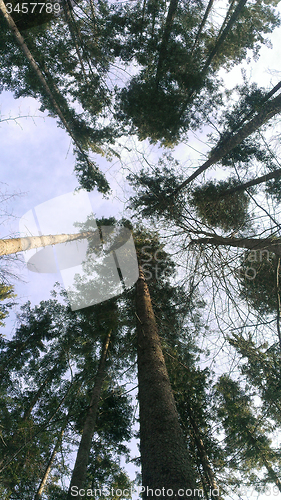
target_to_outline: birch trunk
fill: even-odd
[[[84,232],[73,234],[47,235],[26,237],[19,238],[15,238],[0,240],[0,256],[8,255],[32,249],[44,247],[49,245],[53,245],[61,243],[64,243],[81,239],[92,237],[95,233],[98,234],[98,231],[91,231],[89,232]]]

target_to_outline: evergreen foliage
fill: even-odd
[[[214,228],[219,227],[221,228],[226,232],[242,230],[249,225],[248,209],[249,203],[249,197],[243,192],[236,193],[229,196],[223,197],[223,192],[239,183],[234,179],[230,179],[226,181],[220,181],[217,183],[210,181],[207,184],[196,187],[192,190],[189,201],[190,205],[194,207],[199,217],[201,217],[203,221]]]

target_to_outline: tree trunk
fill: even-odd
[[[249,435],[249,440],[253,448],[257,450],[257,455],[261,454],[261,459],[263,464],[267,470],[269,476],[271,480],[275,483],[279,490],[280,493],[281,491],[281,483],[277,475],[270,464],[265,455],[265,452],[261,447],[258,441],[251,431],[251,430],[247,429],[248,437]]]
[[[140,419],[140,448],[141,454],[143,499],[149,498],[153,495],[166,500],[173,489],[173,495],[178,495],[178,490],[182,489],[185,493],[180,497],[192,499],[197,498],[195,490],[195,483],[183,434],[181,429],[173,395],[163,355],[148,287],[141,268],[136,287],[137,335],[138,369]],[[162,494],[158,495],[160,489]]]
[[[204,77],[205,76],[212,61],[219,51],[223,43],[227,37],[238,18],[247,1],[248,0],[240,0],[234,11],[231,16],[226,26],[218,38],[216,42],[214,47],[210,53],[205,63],[202,72],[202,76]]]
[[[277,255],[281,255],[281,240],[279,239],[263,238],[265,239],[245,238],[240,238],[224,237],[216,235],[206,238],[198,238],[191,241],[196,244],[196,243],[211,244],[215,246],[230,246],[238,248],[243,248],[253,250],[267,250]]]
[[[164,31],[160,47],[159,54],[158,64],[156,74],[156,84],[157,88],[160,80],[162,67],[166,52],[167,48],[168,41],[170,36],[173,24],[174,16],[175,16],[179,0],[170,0],[170,2],[166,20],[165,25]]]
[[[191,57],[193,54],[195,49],[198,42],[200,36],[205,25],[209,14],[214,2],[214,0],[209,0],[207,7],[200,25],[191,51]]]
[[[81,53],[80,54],[80,49],[77,43],[75,33],[73,27],[73,22],[71,14],[71,5],[69,0],[63,0],[63,8],[65,16],[66,21],[68,25],[72,40],[75,47],[76,53],[80,63],[82,72],[87,82],[88,82],[88,77],[86,73]]]
[[[99,238],[99,233],[97,229],[96,231],[83,232],[74,234],[69,234],[37,236],[25,237],[19,238],[15,238],[0,240],[0,256],[13,254],[19,252],[32,249],[58,244],[85,238],[92,237],[96,234]]]
[[[8,25],[13,34],[15,39],[23,53],[30,65],[32,67],[46,94],[50,100],[54,108],[62,123],[72,139],[77,148],[87,163],[90,168],[94,167],[78,141],[76,139],[75,135],[72,130],[70,125],[65,118],[43,74],[26,44],[13,19],[7,11],[4,1],[0,0],[0,10],[5,18]]]
[[[187,185],[196,178],[208,168],[219,161],[233,149],[269,120],[277,114],[281,112],[281,95],[278,96],[265,104],[257,115],[240,130],[234,135],[231,136],[226,140],[218,144],[216,148],[212,151],[209,159],[202,165],[187,179],[178,186],[171,195],[171,197],[175,195]]]
[[[204,476],[208,485],[212,500],[221,500],[221,497],[217,494],[219,491],[212,468],[210,464],[208,456],[195,419],[193,416],[192,408],[188,406],[188,412],[191,425],[193,429],[193,434],[196,447],[200,458],[200,462],[203,468],[204,472]]]
[[[99,364],[94,386],[91,397],[90,405],[87,414],[77,455],[75,464],[72,475],[67,498],[69,500],[73,500],[74,495],[73,492],[75,488],[76,492],[85,487],[87,470],[93,435],[94,433],[101,394],[102,387],[106,372],[105,369],[106,361],[111,335],[111,330],[107,336],[104,343]],[[84,496],[76,495],[77,500],[84,500]]]
[[[50,472],[57,453],[60,445],[61,443],[65,428],[67,424],[67,420],[65,424],[61,430],[60,434],[58,437],[54,448],[48,463],[43,477],[37,491],[35,495],[34,500],[40,500],[42,497],[43,491],[47,481]]]
[[[222,32],[218,37],[217,40],[206,61],[199,76],[200,76],[202,83],[204,79],[213,60],[218,53],[223,43],[229,34],[231,29],[237,20],[241,12],[247,1],[248,0],[240,0],[239,2]],[[179,116],[181,117],[185,110],[193,95],[197,92],[197,88],[193,87],[190,91],[183,105]],[[200,85],[200,89],[203,87]]]
[[[244,191],[249,188],[267,181],[273,179],[278,179],[281,175],[281,168],[274,171],[264,175],[251,180],[245,183],[236,186],[227,190],[219,195],[219,198],[223,198],[237,192]]]

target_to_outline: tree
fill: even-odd
[[[226,376],[222,376],[218,384],[217,389],[220,395],[220,406],[218,410],[218,415],[226,432],[225,444],[229,451],[237,450],[236,457],[229,461],[230,467],[239,459],[246,465],[246,470],[248,469],[250,483],[256,482],[261,485],[274,482],[280,492],[281,490],[281,483],[278,474],[281,471],[276,472],[273,467],[279,467],[280,454],[271,447],[271,442],[267,435],[270,426],[262,415],[255,416],[250,405],[250,397],[239,386],[238,382],[232,380]],[[262,479],[252,473],[254,468],[261,469],[263,466],[267,471],[267,477]]]
[[[85,233],[55,235],[41,236],[23,237],[19,238],[12,238],[4,240],[0,240],[0,255],[8,255],[27,250],[31,249],[38,248],[61,243],[66,243],[69,241],[74,241],[78,239],[85,238],[90,238],[93,236],[93,232],[83,232]],[[98,245],[99,241],[99,235],[96,233],[94,236],[94,240]]]
[[[14,489],[21,498],[27,498],[32,488],[41,497],[43,486],[49,495],[61,476],[67,473],[62,461],[57,461],[55,457],[59,442],[64,454],[69,453],[77,443],[73,430],[79,435],[83,428],[85,419],[88,413],[99,354],[102,343],[101,335],[109,319],[105,312],[92,307],[82,312],[74,312],[68,307],[54,299],[42,303],[33,310],[27,305],[23,308],[22,321],[14,339],[7,341],[1,353],[2,361],[8,358],[9,364],[9,371],[2,386],[3,404],[1,413],[3,461],[0,467],[2,482],[5,486],[5,499]],[[113,386],[109,370],[106,385],[103,390],[101,408],[104,414],[97,419],[95,431],[99,439],[99,452],[95,458],[91,454],[89,466],[100,468],[99,453],[110,459],[113,468],[103,471],[104,486],[109,486],[119,478],[128,486],[128,478],[117,464],[116,453],[128,453],[122,441],[130,438],[131,411],[128,407],[128,397],[124,395],[122,389],[117,394],[113,393]],[[26,337],[25,345],[21,342],[22,359],[11,358],[10,353],[14,348],[14,344],[21,341]],[[38,341],[35,350],[28,341],[37,330]],[[16,388],[13,377],[18,376],[19,383]],[[31,471],[35,461],[38,465],[37,471]],[[63,492],[60,488],[56,490],[57,498]],[[70,369],[72,375],[71,380],[66,376]],[[25,474],[19,473],[25,463]],[[88,471],[87,484],[92,480]],[[119,370],[115,364],[115,374]],[[13,425],[8,427],[12,419]],[[115,330],[114,335],[119,335]],[[23,407],[25,411],[22,417]],[[24,385],[19,382],[24,381]]]
[[[110,341],[111,331],[109,331],[103,345],[101,355],[94,386],[92,392],[90,404],[87,414],[79,447],[76,458],[76,460],[69,488],[68,496],[70,500],[73,495],[73,486],[79,490],[85,486],[86,475],[93,435],[95,429],[100,397],[101,397],[102,387],[106,373],[105,368],[106,359]]]
[[[162,351],[148,288],[142,271],[140,268],[140,276],[137,283],[136,296],[137,325],[139,398],[140,410],[140,444],[142,468],[142,481],[145,488],[144,498],[149,498],[148,488],[155,492],[162,489],[162,498],[166,497],[168,489],[175,491],[181,490],[192,492],[191,498],[197,498],[191,465],[187,457],[182,432],[180,428],[177,412]]]
[[[142,13],[136,12],[130,14],[126,8],[123,17],[121,9],[116,9],[118,14],[113,16],[114,21],[120,23],[123,47],[118,50],[118,54],[125,61],[135,59],[140,66],[140,70],[119,93],[119,101],[117,109],[117,117],[124,122],[131,132],[137,132],[140,140],[147,138],[152,142],[160,141],[165,145],[178,143],[182,133],[190,128],[197,128],[200,121],[220,104],[220,96],[217,90],[219,83],[215,78],[216,72],[222,66],[230,66],[244,59],[247,49],[258,50],[257,41],[265,42],[264,35],[274,29],[279,23],[275,13],[266,5],[260,3],[258,7],[247,4],[246,0],[241,0],[237,5],[231,4],[230,12],[220,30],[209,24],[208,28],[198,36],[202,27],[201,12],[196,5],[181,4],[171,1],[166,17],[163,21],[163,4],[159,2],[158,11],[151,16],[151,3],[147,2]],[[146,24],[147,35],[138,40],[138,45],[132,41],[138,27],[136,20],[137,15],[142,17],[142,30]],[[156,46],[157,28],[160,32],[161,42]],[[124,46],[124,25],[127,30],[126,37],[129,41]],[[197,30],[197,38],[194,47],[194,34]],[[207,13],[211,8],[208,3],[205,8]]]
[[[37,54],[39,63],[36,62],[35,58],[31,52],[12,18],[9,14],[3,1],[0,5],[0,9],[6,22],[14,37],[16,42],[28,63],[28,68],[23,68],[27,73],[23,84],[25,91],[21,90],[21,94],[26,93],[29,95],[41,95],[42,109],[49,109],[53,115],[58,116],[61,123],[66,129],[73,141],[77,158],[77,164],[75,168],[81,186],[88,190],[92,190],[96,185],[100,191],[104,193],[109,190],[109,186],[105,178],[94,161],[90,160],[87,150],[90,148],[95,151],[103,154],[103,150],[97,145],[98,137],[95,145],[93,140],[94,132],[90,125],[70,107],[56,84],[56,79],[52,77],[44,61],[44,55],[42,60],[42,54]],[[19,82],[14,83],[11,74],[6,74],[4,69],[4,85],[9,88],[14,89],[19,87]],[[18,56],[16,63],[19,66],[25,66],[25,60]],[[32,35],[29,40],[36,53],[36,47]],[[69,68],[69,60],[67,70],[73,73],[73,66]],[[109,138],[109,128],[107,128],[105,134]],[[14,54],[8,54],[8,58],[10,57],[14,58]],[[8,35],[4,31],[4,37]],[[97,133],[96,137],[101,134]]]

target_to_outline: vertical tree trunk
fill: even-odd
[[[215,0],[209,0],[208,4],[206,9],[202,20],[197,33],[193,46],[191,52],[191,56],[192,56],[199,40],[199,38],[205,25],[209,14],[213,5],[214,1]]]
[[[170,0],[169,10],[168,11],[165,24],[164,31],[159,51],[159,56],[156,74],[156,87],[158,87],[160,78],[161,76],[161,72],[167,48],[168,43],[172,28],[174,19],[178,5],[178,0]]]
[[[162,351],[148,287],[141,267],[136,289],[137,335],[138,371],[140,418],[140,447],[141,455],[143,494],[144,499],[152,497],[152,489],[154,496],[163,499],[169,498],[172,489],[174,495],[178,495],[178,490],[183,489],[184,493],[180,498],[191,500],[198,497],[194,494],[195,482],[188,456],[183,434],[180,425],[174,399]]]
[[[73,500],[74,496],[71,488],[76,487],[75,489],[79,491],[80,489],[85,487],[86,477],[90,451],[95,427],[102,387],[106,372],[105,369],[106,361],[111,335],[111,330],[107,336],[104,343],[99,364],[94,386],[91,397],[90,405],[87,414],[83,429],[82,435],[70,484],[67,499],[69,500]],[[84,500],[84,496],[74,495],[79,500]]]

